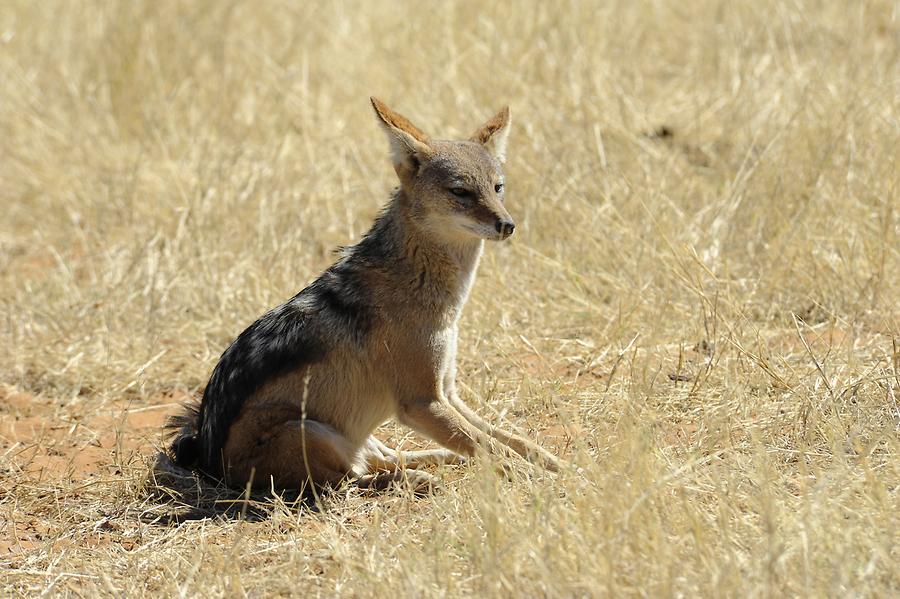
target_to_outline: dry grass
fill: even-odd
[[[893,2],[671,2],[543,3],[487,8],[480,3],[431,4],[194,2],[22,2],[0,10],[0,318],[0,594],[144,595],[597,596],[888,596],[900,593],[900,167],[900,13]],[[187,488],[179,499],[152,477],[161,420],[181,398],[199,392],[224,345],[263,310],[292,295],[331,261],[331,249],[359,237],[394,184],[385,144],[367,101],[375,93],[436,135],[464,134],[507,101],[513,109],[507,201],[520,226],[510,243],[489,247],[462,325],[461,372],[468,398],[481,412],[535,437],[581,467],[558,477],[497,477],[488,463],[439,470],[447,489],[421,500],[399,492],[370,497],[348,488],[323,498],[318,511],[262,498],[228,509]],[[383,436],[412,444],[405,431],[387,426]],[[182,519],[192,503],[208,519]]]

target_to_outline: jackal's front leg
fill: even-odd
[[[457,412],[470,424],[482,433],[502,443],[530,462],[553,472],[559,471],[561,466],[559,460],[546,450],[535,443],[513,433],[508,432],[489,423],[482,418],[467,405],[458,395],[454,380],[444,380],[448,403]]]
[[[477,427],[452,406],[447,399],[440,397],[422,397],[402,403],[398,417],[401,422],[420,433],[464,456],[474,456],[480,446],[492,453],[509,456],[515,452],[538,465],[544,465],[545,460],[536,460],[533,453],[528,451],[525,445],[521,445],[522,452],[512,443],[506,443],[495,427],[491,427],[493,434],[488,434]],[[504,432],[505,437],[514,437]],[[552,469],[554,465],[550,464],[548,468]]]

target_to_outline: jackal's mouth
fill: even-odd
[[[509,237],[511,233],[505,235],[501,232],[497,231],[496,228],[486,225],[477,226],[468,224],[463,227],[469,232],[481,239],[496,241],[503,241]]]

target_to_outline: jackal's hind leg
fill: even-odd
[[[465,463],[466,458],[455,452],[445,448],[425,450],[401,451],[389,447],[373,436],[370,436],[364,447],[366,464],[368,471],[391,471],[401,468],[417,468],[427,465],[456,465]]]
[[[240,427],[233,427],[225,451],[227,467],[227,479],[230,485],[242,487],[250,483],[254,488],[303,489],[311,483],[317,486],[337,484],[352,475],[352,457],[355,451],[351,442],[329,425],[311,420],[289,420],[274,425],[261,420],[242,422]]]
[[[394,470],[377,472],[360,476],[356,482],[357,486],[362,489],[385,490],[394,485],[403,487],[408,485],[409,489],[416,493],[422,493],[440,486],[437,478],[426,472],[410,468],[399,468]]]

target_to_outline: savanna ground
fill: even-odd
[[[900,593],[900,66],[900,8],[893,2],[620,2],[485,5],[481,3],[5,2],[0,14],[0,342],[0,595],[385,596],[888,596]],[[398,490],[371,497],[347,486],[306,505],[212,489],[156,465],[164,417],[202,388],[221,350],[255,317],[303,287],[333,259],[332,249],[360,237],[395,183],[385,143],[366,98],[375,93],[435,136],[464,135],[507,102],[513,114],[507,203],[519,226],[509,243],[489,245],[461,326],[460,370],[466,399],[488,418],[533,437],[577,466],[555,477],[514,467],[508,481],[490,460],[436,471],[445,488],[423,499]],[[389,424],[381,437],[410,448],[421,441]]]

